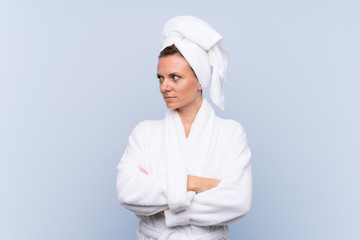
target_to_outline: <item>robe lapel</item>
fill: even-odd
[[[202,106],[199,111],[192,125],[190,133],[188,140],[188,150],[192,164],[191,172],[195,175],[202,176],[206,168],[206,163],[211,157],[210,153],[212,140],[214,134],[215,114],[212,108],[204,97]]]
[[[205,170],[207,160],[210,156],[210,147],[214,133],[215,119],[216,117],[214,111],[205,98],[204,97],[202,104],[192,125],[188,138],[186,138],[184,128],[179,115],[175,110],[168,109],[165,120],[165,129],[164,133],[165,137],[165,148],[164,148],[169,170],[172,170],[183,166],[187,167],[189,174],[201,176]]]
[[[164,134],[165,134],[164,138],[165,140],[164,145],[165,143],[164,149],[167,162],[169,170],[174,170],[180,167],[184,166],[184,162],[185,144],[186,138],[184,128],[181,121],[180,117],[176,111],[168,109],[165,120],[165,129]]]

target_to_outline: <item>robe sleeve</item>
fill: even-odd
[[[141,172],[139,168],[146,158],[149,144],[148,131],[149,126],[145,123],[140,123],[133,131],[129,139],[128,145],[117,167],[117,183],[116,181],[118,199],[120,203],[128,209],[132,211],[137,215],[143,215],[147,216],[155,214],[169,208],[174,212],[182,211],[188,207],[195,194],[192,192],[187,192],[187,170],[183,168],[176,169],[163,174],[155,174],[151,173],[147,174]]]
[[[170,210],[165,210],[165,217],[167,226],[172,226],[192,224],[200,226],[225,225],[230,223],[246,215],[250,209],[252,196],[252,177],[250,160],[251,154],[248,146],[245,132],[240,125],[235,132],[229,143],[229,147],[226,152],[225,171],[224,177],[218,186],[207,191],[197,194],[187,208],[179,212],[174,212]]]

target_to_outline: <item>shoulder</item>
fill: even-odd
[[[218,125],[219,127],[221,132],[229,138],[244,138],[246,141],[246,134],[245,130],[241,124],[237,121],[230,119],[225,119],[218,117],[217,118]]]
[[[224,147],[226,155],[230,157],[231,160],[235,156],[241,156],[250,158],[251,154],[250,149],[248,144],[247,135],[242,125],[238,122],[234,120],[230,119],[222,119],[220,118],[219,122],[220,128],[219,126],[220,133],[219,138]]]
[[[137,129],[143,131],[145,131],[155,127],[156,128],[160,127],[162,124],[163,120],[146,120],[144,121],[143,121],[139,123],[135,126],[134,130]]]
[[[150,136],[154,135],[154,133],[159,132],[161,131],[159,131],[163,124],[163,120],[146,120],[137,124],[134,128],[131,134],[132,137],[135,138],[147,138]]]

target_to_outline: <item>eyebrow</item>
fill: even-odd
[[[180,75],[182,74],[178,72],[174,72],[167,75],[171,76],[176,75]],[[162,75],[158,73],[157,72],[157,77],[161,76],[162,78]]]
[[[169,75],[180,75],[182,73],[176,72],[172,72],[174,73],[170,73]]]

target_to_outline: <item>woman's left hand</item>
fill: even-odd
[[[140,171],[146,174],[147,176],[148,174],[148,172],[144,169],[141,167],[139,167]]]

